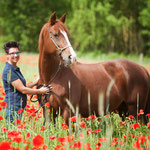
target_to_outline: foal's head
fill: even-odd
[[[71,45],[68,36],[69,38],[69,32],[67,28],[64,23],[65,22],[66,14],[63,15],[60,19],[56,19],[56,12],[54,12],[51,16],[49,22],[48,21],[47,33],[49,34],[48,39],[48,40],[52,42],[48,42],[49,44],[49,51],[50,53],[53,52],[59,55],[61,60],[64,64],[67,67],[75,63],[77,59],[76,56],[76,54],[73,49]]]

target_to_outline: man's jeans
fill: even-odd
[[[10,109],[6,108],[5,110],[4,108],[5,114],[5,118],[7,121],[12,123],[13,121],[17,119],[21,120],[22,114],[23,113],[19,114],[18,113],[18,109],[14,110],[15,109]]]

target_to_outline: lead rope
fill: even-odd
[[[55,74],[51,80],[49,80],[49,82],[45,85],[44,86],[44,87],[48,87],[49,84],[54,80],[61,68],[61,62],[59,62],[59,65],[57,70]],[[33,102],[37,102],[38,100],[38,99],[34,101],[32,100],[33,96],[33,94],[30,98],[30,101]],[[43,84],[39,85],[40,86]]]

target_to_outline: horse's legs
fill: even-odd
[[[138,114],[140,110],[141,109],[145,110],[145,101],[146,99],[145,94],[144,92],[140,92],[143,94],[138,94],[138,92],[134,92],[131,96],[130,98],[130,102],[127,102],[127,106],[128,108],[129,114],[134,116],[135,118],[135,119],[139,120],[143,122],[145,122],[145,116],[143,115],[138,116]]]
[[[128,110],[127,105],[125,102],[122,102],[119,106],[117,110],[118,110],[119,114],[119,116],[123,119],[121,120],[125,120],[125,118],[127,115]]]
[[[69,125],[69,118],[71,114],[70,113],[70,109],[67,107],[65,107],[63,111],[63,115],[62,115],[67,125]]]
[[[137,107],[136,103],[132,103],[134,104],[129,104],[127,105],[128,109],[129,115],[131,115],[136,118],[134,119],[137,119]]]

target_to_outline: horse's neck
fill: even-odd
[[[55,55],[55,57],[51,55],[43,55],[43,59],[42,57],[41,60],[39,63],[40,66],[39,70],[40,74],[40,78],[41,78],[43,83],[47,84],[53,77],[57,71],[59,66],[59,60]]]

